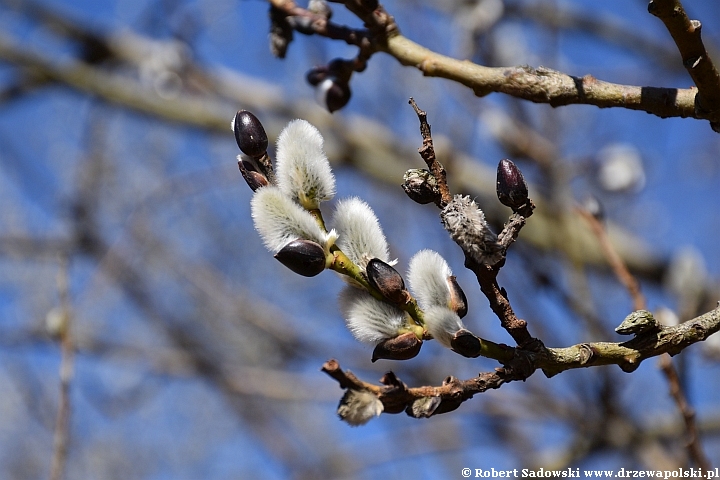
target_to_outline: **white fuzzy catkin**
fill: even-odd
[[[290,122],[280,134],[277,141],[276,160],[276,173],[279,189],[291,198],[296,199],[304,207],[308,209],[318,208],[320,202],[329,200],[335,195],[335,179],[326,156],[323,150],[323,138],[318,130],[308,122],[299,118]]]
[[[338,201],[333,218],[333,224],[339,234],[338,247],[356,264],[365,269],[369,260],[373,258],[377,258],[389,264],[394,264],[389,259],[389,250],[386,238],[378,220],[370,206],[362,200],[356,197],[352,197]]]
[[[314,241],[323,246],[329,246],[336,237],[334,230],[328,233],[323,232],[314,218],[311,214],[285,195],[277,187],[269,185],[258,189],[251,200],[251,212],[255,227],[262,238],[265,245],[272,253],[276,253],[290,242],[299,239],[305,239]]]
[[[452,275],[452,271],[446,262],[439,253],[426,249],[418,252],[411,258],[408,270],[407,278],[410,289],[422,309],[426,309],[432,306],[439,306],[448,307],[451,299],[451,293],[449,288],[447,278]]]
[[[465,328],[463,323],[459,316],[453,311],[446,307],[438,306],[432,306],[424,310],[424,318],[426,327],[428,331],[439,343],[448,348],[451,348],[451,341],[458,330]]]
[[[346,320],[347,326],[356,339],[365,343],[376,344],[383,340],[395,337],[406,324],[406,313],[390,304],[374,299],[367,291],[348,286],[340,294],[339,300],[341,310]]]
[[[338,408],[338,414],[342,420],[353,426],[357,426],[365,424],[372,418],[380,415],[384,409],[382,402],[371,392],[364,390],[360,390],[348,389],[342,399]]]
[[[474,201],[467,196],[455,195],[452,201],[441,211],[441,219],[445,228],[457,244],[477,262],[486,265],[493,265],[502,259],[502,253],[501,248],[497,241],[497,236],[491,231],[484,214]]]

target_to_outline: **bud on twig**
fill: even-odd
[[[289,243],[274,255],[277,260],[294,272],[306,277],[312,277],[319,274],[325,269],[326,263],[325,253],[322,247],[318,244],[309,240],[300,239]]]
[[[624,335],[636,334],[636,335],[650,331],[658,330],[661,325],[648,310],[637,310],[628,315],[620,325],[614,330],[618,333]]]
[[[259,158],[266,152],[268,145],[268,137],[260,121],[251,112],[244,110],[239,110],[233,120],[232,125],[236,141],[241,151],[250,157],[255,158]]]
[[[367,263],[366,272],[370,285],[380,292],[383,297],[395,304],[402,305],[406,304],[410,298],[409,292],[405,288],[404,282],[400,274],[390,265],[377,258],[373,258]]]
[[[335,58],[329,62],[327,66],[319,66],[315,67],[308,72],[306,76],[307,81],[312,85],[316,87],[316,96],[318,103],[328,109],[331,113],[345,106],[350,99],[351,95],[349,84],[350,79],[353,73],[358,67],[355,60],[347,60],[340,58]]]
[[[436,179],[432,173],[424,169],[409,169],[404,174],[402,187],[409,198],[419,204],[426,204],[437,201],[440,197],[440,193]]]
[[[379,359],[401,360],[405,360],[413,358],[418,354],[422,346],[422,340],[418,339],[416,335],[411,331],[395,337],[387,339],[378,343],[373,352],[371,361],[374,362]]]
[[[511,208],[515,211],[524,205],[529,201],[528,196],[528,187],[521,172],[515,164],[510,159],[504,159],[499,162],[497,173],[496,189],[498,198],[501,203]]]

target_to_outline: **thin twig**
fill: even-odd
[[[695,99],[695,109],[699,114],[710,118],[712,129],[720,133],[720,74],[713,63],[703,43],[701,36],[701,22],[697,20],[691,20],[687,15],[680,0],[650,0],[647,10],[662,21],[673,39],[681,55],[683,64],[697,87],[698,93]]]
[[[664,353],[658,360],[658,365],[668,381],[670,393],[676,404],[682,416],[685,426],[685,433],[687,437],[687,448],[689,456],[699,468],[706,472],[712,469],[711,463],[705,455],[702,446],[695,419],[695,412],[689,403],[682,389],[678,372],[674,365],[670,356]]]
[[[639,283],[629,270],[613,246],[601,221],[584,208],[579,208],[575,210],[586,220],[596,236],[610,266],[618,279],[628,291],[633,301],[633,310],[639,310],[646,309],[646,300],[640,289]]]
[[[446,169],[436,158],[431,132],[431,128],[427,120],[427,113],[419,108],[414,99],[411,96],[409,103],[415,111],[420,122],[420,130],[423,140],[423,144],[418,151],[436,180],[438,189],[440,193],[440,200],[436,203],[439,208],[444,208],[452,199],[447,183]]]
[[[695,421],[695,412],[688,402],[682,389],[678,373],[669,354],[665,353],[659,357],[658,364],[666,378],[668,382],[670,392],[684,421],[688,443],[687,447],[689,456],[693,459],[697,466],[706,471],[710,470],[711,466],[703,451]],[[610,265],[618,278],[628,291],[633,301],[634,310],[643,310],[647,308],[646,300],[640,289],[639,283],[631,273],[615,250],[608,236],[602,223],[588,211],[583,209],[576,209],[584,217],[597,237]]]
[[[59,339],[61,351],[61,360],[59,372],[60,384],[58,410],[56,420],[53,445],[53,453],[50,474],[50,480],[61,480],[64,474],[67,457],[69,438],[69,422],[71,413],[70,388],[73,375],[73,342],[71,332],[71,317],[69,293],[69,267],[67,258],[62,258],[57,278],[57,284],[60,298],[61,320],[59,332]]]
[[[505,290],[499,286],[496,279],[500,269],[504,264],[504,256],[509,246],[517,236],[520,230],[525,224],[525,218],[515,214],[518,219],[511,220],[501,234],[503,243],[497,245],[503,249],[502,257],[493,265],[487,265],[478,261],[476,257],[463,242],[456,241],[465,253],[465,267],[475,273],[482,292],[487,298],[493,311],[500,320],[502,326],[521,348],[536,352],[543,348],[542,342],[531,335],[528,330],[527,321],[517,318],[508,300]],[[423,140],[423,146],[418,150],[436,180],[438,189],[441,193],[440,198],[435,201],[436,205],[442,210],[441,217],[446,213],[447,207],[453,200],[448,187],[445,169],[435,156],[430,126],[427,120],[427,113],[419,108],[414,99],[410,98],[409,102],[415,111],[420,122],[420,130]],[[534,207],[532,201],[528,199],[528,207],[521,210],[526,216],[530,216]],[[472,229],[478,226],[468,221],[463,229]],[[476,234],[479,242],[484,241],[478,232],[467,232]]]

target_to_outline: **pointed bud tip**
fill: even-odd
[[[499,162],[497,170],[496,192],[501,203],[513,209],[517,209],[528,202],[528,188],[524,178],[518,167],[510,159],[504,159]]]
[[[268,137],[261,123],[254,114],[246,110],[239,110],[236,114],[232,123],[234,133],[236,141],[241,151],[250,157],[257,158],[263,155],[267,151],[268,143]]]
[[[274,255],[277,260],[294,272],[305,277],[312,277],[317,275],[325,269],[326,263],[325,253],[322,247],[318,244],[309,240],[302,239],[293,241],[289,243]]]

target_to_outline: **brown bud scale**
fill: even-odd
[[[300,239],[289,243],[273,256],[284,265],[297,274],[308,277],[312,277],[322,272],[326,266],[326,262],[325,253],[322,247],[318,244],[309,240]]]
[[[475,358],[480,355],[481,343],[479,339],[469,331],[464,329],[457,331],[451,341],[451,346],[452,350],[461,355],[470,358]]]
[[[370,285],[378,291],[386,299],[395,304],[404,305],[410,298],[409,294],[405,288],[404,281],[401,276],[393,267],[379,259],[373,258],[368,263],[366,269],[367,278]]]
[[[454,275],[448,277],[447,281],[451,296],[450,303],[451,303],[450,308],[457,313],[460,318],[464,318],[468,312],[467,299],[455,276]]]
[[[422,340],[418,339],[416,335],[412,332],[408,332],[393,338],[387,339],[379,343],[374,349],[371,361],[374,362],[379,359],[401,360],[405,360],[413,358],[418,354],[422,346]]]

